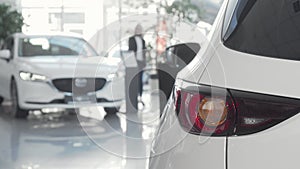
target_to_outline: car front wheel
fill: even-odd
[[[0,106],[1,106],[4,100],[4,98],[0,96]]]
[[[105,110],[107,114],[116,114],[118,112],[120,108],[118,107],[105,107],[104,110]]]
[[[11,96],[11,100],[12,104],[11,115],[16,118],[25,118],[27,117],[29,113],[28,112],[30,111],[22,109],[19,106],[19,102],[17,86],[15,81],[13,80],[12,79],[11,86],[11,92],[10,90]]]

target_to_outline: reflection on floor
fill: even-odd
[[[102,108],[98,107],[81,108],[78,114],[69,115],[61,113],[51,114],[42,114],[38,112],[33,112],[27,120],[12,119],[9,115],[9,106],[3,106],[0,110],[0,133],[1,137],[0,146],[0,168],[7,169],[79,169],[140,169],[146,168],[148,160],[150,145],[152,139],[159,120],[158,102],[157,93],[145,93],[143,99],[146,104],[143,110],[137,114],[119,113],[115,115],[106,115]]]

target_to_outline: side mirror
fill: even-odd
[[[11,56],[11,54],[9,50],[5,49],[6,50],[0,50],[0,58],[2,59],[9,60]]]
[[[185,43],[183,44],[179,44],[172,46],[168,47],[166,50],[166,59],[167,63],[168,63],[175,66],[179,68],[183,68],[184,67],[192,61],[199,51],[200,49],[200,45],[197,43]]]

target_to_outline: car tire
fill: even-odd
[[[0,106],[1,106],[4,100],[4,98],[0,96]]]
[[[115,114],[120,111],[118,110],[121,108],[117,107],[105,107],[104,109],[107,114]]]
[[[80,110],[77,108],[73,108],[75,109],[66,109],[66,111],[65,112],[69,115],[77,115],[77,112],[78,114]]]
[[[25,110],[20,108],[19,104],[19,100],[17,86],[15,80],[12,80],[11,85],[11,91],[10,89],[11,97],[12,106],[11,110],[11,114],[14,118],[18,118],[23,119],[27,117],[29,113],[29,110]]]

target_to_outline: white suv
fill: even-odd
[[[226,0],[223,5],[208,37],[209,42],[202,46],[201,50],[193,61],[178,74],[173,93],[162,115],[162,123],[153,144],[150,165],[150,169],[190,169],[198,168],[221,169],[299,169],[300,137],[300,80],[297,74],[300,69],[300,0]]]
[[[84,106],[103,106],[108,113],[115,113],[123,102],[125,93],[124,88],[124,72],[120,72],[119,68],[121,63],[120,59],[102,57],[97,55],[94,49],[83,39],[77,36],[61,33],[56,33],[27,35],[20,33],[16,33],[9,37],[5,42],[0,54],[0,104],[4,98],[12,100],[12,115],[21,118],[25,118],[30,110],[49,108],[60,108],[67,109],[78,108]]]

